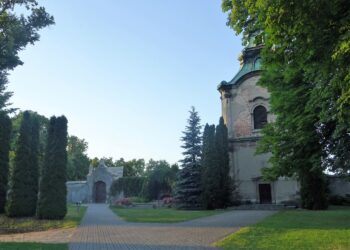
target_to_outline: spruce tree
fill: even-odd
[[[12,129],[11,121],[9,117],[6,113],[2,112],[0,112],[0,213],[3,213],[5,208],[6,199],[7,191],[8,178],[9,168],[9,159],[10,143],[11,127]]]
[[[176,183],[175,200],[176,198],[177,207],[181,209],[197,209],[202,207],[201,200],[201,164],[200,166],[201,158],[201,130],[200,119],[197,112],[193,106],[190,111],[190,116],[188,120],[188,124],[184,132],[183,131],[184,135],[181,139],[183,142],[182,148],[185,150],[183,151],[184,158],[180,161],[182,165],[182,169],[179,171],[178,178]]]
[[[66,185],[67,151],[66,152],[67,144],[67,119],[63,116],[59,117],[51,117],[49,124],[47,144],[46,145],[45,155],[39,189],[39,197],[37,209],[37,217],[40,219],[63,219],[67,212],[66,201],[66,192],[67,194]]]
[[[204,129],[203,136],[202,159],[202,199],[204,208],[209,209],[213,209],[219,207],[220,202],[219,197],[221,191],[220,186],[219,176],[220,174],[218,166],[218,161],[216,148],[215,141],[215,125],[210,125],[206,124]]]
[[[13,217],[33,216],[35,214],[38,188],[38,158],[39,136],[39,126],[37,120],[33,119],[28,111],[24,111],[21,123],[18,140],[16,145],[16,149],[13,170],[10,179],[10,190],[8,195],[8,199],[6,207],[6,212],[8,216]]]

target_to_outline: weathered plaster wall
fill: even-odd
[[[252,113],[255,107],[259,105],[264,105],[269,111],[269,104],[268,100],[270,96],[266,89],[256,85],[256,84],[260,77],[259,75],[253,75],[242,82],[237,86],[233,86],[231,89],[221,92],[222,109],[222,113],[225,121],[228,126],[228,131],[230,139],[239,138],[243,138],[247,137],[258,136],[258,131],[254,131],[253,126],[253,120]],[[273,116],[268,113],[268,119],[269,121],[273,120]]]
[[[271,190],[272,202],[276,203],[297,198],[299,189],[297,181],[293,179],[280,178],[279,180],[272,182],[266,182],[262,180],[261,168],[268,167],[269,154],[256,155],[257,142],[260,137],[260,131],[254,129],[253,112],[254,108],[260,105],[265,107],[269,112],[269,99],[270,95],[267,90],[257,85],[260,75],[257,73],[253,73],[241,81],[235,86],[221,90],[221,94],[222,114],[228,129],[230,143],[229,147],[230,151],[230,174],[235,180],[239,190],[242,200],[249,200],[253,202],[259,202],[259,184],[265,184],[267,183],[271,185]],[[271,122],[276,118],[268,112],[268,122]]]
[[[91,167],[86,181],[70,181],[66,183],[67,189],[67,202],[73,203],[78,202],[82,202],[87,203],[94,202],[94,184],[99,181],[105,182],[106,186],[107,202],[110,198],[110,187],[113,181],[123,176],[123,167],[108,167],[103,163],[94,169]]]

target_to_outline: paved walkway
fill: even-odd
[[[185,250],[214,249],[211,244],[227,235],[236,231],[241,227],[256,223],[258,221],[274,213],[271,211],[232,211],[221,214],[185,222],[171,224],[139,223],[135,223],[125,222],[113,213],[106,205],[93,204],[89,206],[85,216],[80,226],[71,238],[69,246],[69,250],[110,250],[114,249],[123,250],[131,250],[135,249],[142,250]]]
[[[99,204],[90,204],[81,224],[77,229],[60,229],[20,234],[0,235],[0,242],[31,242],[54,243],[69,243],[69,250],[109,250],[113,249],[124,250],[186,250],[216,249],[210,246],[216,241],[236,231],[241,227],[250,225],[274,213],[273,211],[254,211],[250,210],[242,211],[236,210],[208,217],[201,218],[185,222],[168,224],[164,223],[132,223],[123,221],[110,210],[107,205]]]

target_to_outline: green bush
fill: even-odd
[[[131,197],[140,196],[141,191],[144,183],[146,179],[145,177],[123,177],[114,181],[111,186],[110,191],[113,196],[117,195],[122,192],[123,192],[125,197]]]

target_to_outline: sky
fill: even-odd
[[[233,30],[226,26],[227,16],[221,9],[221,0],[138,0],[132,1],[122,0],[43,0],[38,2],[55,18],[56,24],[40,31],[40,41],[20,52],[20,57],[25,64],[11,72],[8,89],[14,92],[12,99],[13,107],[23,110],[32,110],[48,117],[55,115],[65,115],[68,120],[69,134],[85,139],[89,146],[88,153],[89,157],[108,157],[129,159],[138,158],[164,160],[174,163],[181,159],[181,137],[186,125],[190,107],[194,106],[198,112],[202,123],[217,124],[221,113],[221,106],[217,85],[223,80],[230,81],[239,69],[238,56],[242,49],[240,37],[236,36]]]

